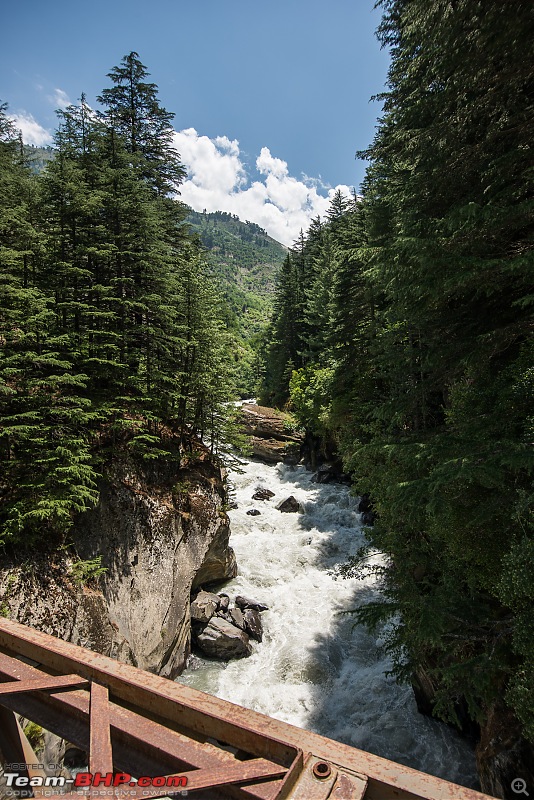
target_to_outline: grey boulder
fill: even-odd
[[[254,599],[253,599],[238,595],[235,600],[235,604],[238,608],[242,610],[247,609],[252,609],[260,612],[268,610],[268,606]]]
[[[287,513],[294,513],[299,512],[300,506],[298,502],[294,496],[289,497],[276,506],[277,510]]]
[[[247,608],[244,612],[244,620],[245,630],[249,635],[252,638],[261,643],[263,635],[263,627],[259,612],[253,609]]]
[[[238,608],[234,608],[229,611],[231,623],[241,630],[245,630],[245,622],[243,612]]]
[[[252,495],[252,499],[264,501],[269,499],[275,496],[275,493],[268,489],[264,488],[260,488]]]
[[[197,635],[196,642],[199,648],[207,655],[213,658],[224,660],[249,656],[253,651],[247,634],[224,619],[213,616],[202,632]]]
[[[217,595],[201,590],[191,604],[191,619],[200,623],[207,623],[218,609],[220,599]]]
[[[228,611],[230,600],[229,596],[225,594],[220,594],[218,595],[219,601],[219,609],[224,612]]]

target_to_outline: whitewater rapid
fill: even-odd
[[[253,654],[248,658],[223,664],[193,655],[179,681],[216,696],[417,769],[472,787],[477,787],[473,750],[450,728],[418,713],[410,687],[401,686],[385,674],[392,664],[381,648],[382,642],[344,613],[377,595],[375,579],[336,579],[335,568],[365,544],[355,497],[351,496],[349,488],[338,484],[318,485],[304,467],[272,466],[250,461],[242,463],[242,472],[230,474],[238,507],[230,511],[231,543],[236,553],[239,575],[223,587],[233,600],[238,593],[265,602],[270,610],[261,614],[265,632],[262,643],[253,642]],[[303,513],[283,513],[275,509],[277,504],[291,495],[299,501]],[[276,493],[268,502],[251,499],[257,488],[267,488]],[[251,508],[261,511],[259,517],[245,514]]]

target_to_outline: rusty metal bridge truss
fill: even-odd
[[[142,788],[134,782],[125,787],[98,787],[58,794],[58,790],[33,786],[33,796],[46,796],[51,800],[141,800],[159,797],[179,797],[184,790],[195,800],[218,800],[225,797],[246,800],[484,800],[487,796],[411,769],[235,705],[63,641],[10,620],[0,621],[0,754],[4,764],[19,766],[18,775],[31,779],[43,773],[15,715],[21,715],[87,752],[88,772],[105,774],[123,772],[133,776],[185,776],[188,788]]]

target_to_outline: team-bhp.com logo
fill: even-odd
[[[137,797],[139,788],[183,789],[187,786],[188,780],[186,776],[180,775],[154,776],[141,776],[135,780],[129,773],[119,772],[115,773],[85,772],[78,772],[73,779],[62,776],[21,776],[15,772],[4,772],[4,780],[7,787],[19,789],[30,787],[55,788],[69,787],[76,789],[85,789],[103,787],[113,787],[121,790],[116,794],[128,795],[128,788],[136,789],[135,793]]]

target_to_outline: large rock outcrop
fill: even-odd
[[[117,458],[100,488],[100,498],[97,506],[79,517],[70,533],[72,547],[82,564],[81,568],[65,553],[33,555],[26,562],[6,564],[0,572],[0,613],[54,635],[168,677],[179,675],[190,651],[190,593],[194,587],[235,577],[236,571],[235,555],[229,545],[229,521],[222,508],[225,496],[221,470],[210,461],[206,451],[198,449],[194,460],[184,468],[173,462],[144,465],[125,457]],[[90,580],[90,568],[84,576],[84,566],[99,556],[105,571],[96,582]]]
[[[244,404],[240,410],[240,427],[250,438],[251,449],[253,457],[272,464],[282,462],[290,464],[296,464],[300,461],[303,436],[293,429],[290,416],[279,410],[253,404]]]
[[[196,638],[197,644],[204,653],[211,657],[223,660],[246,657],[252,653],[252,648],[247,634],[225,619],[213,616]]]
[[[267,611],[268,607],[262,602],[241,596],[236,597],[234,607],[230,603],[230,597],[222,593],[218,595],[200,590],[191,604],[191,616],[193,627],[193,643],[201,651],[210,658],[225,660],[249,656],[253,652],[250,639],[262,642],[263,628],[260,611]]]

